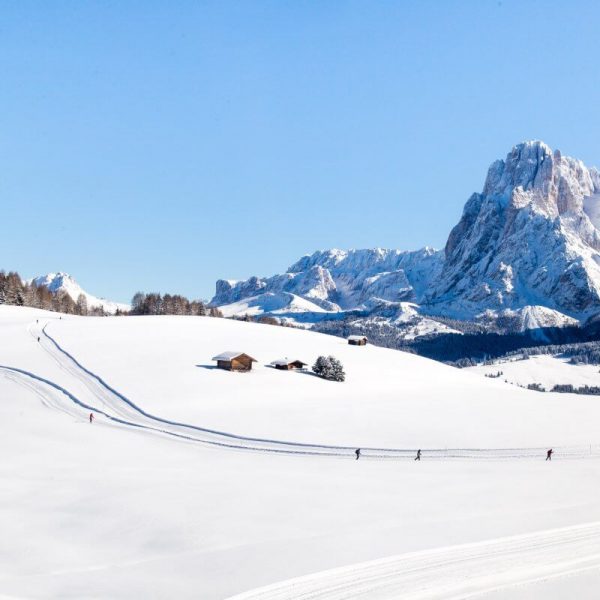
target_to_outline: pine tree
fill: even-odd
[[[342,364],[339,360],[332,356],[327,357],[323,356],[319,356],[312,368],[313,372],[320,377],[328,380],[341,382],[345,381],[345,375]]]
[[[331,380],[341,382],[345,381],[345,374],[342,363],[339,360],[332,356],[329,356],[330,370]]]

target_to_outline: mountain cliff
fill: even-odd
[[[428,248],[413,252],[380,249],[319,251],[300,259],[283,274],[265,278],[252,277],[245,281],[218,280],[212,304],[222,307],[231,314],[241,314],[251,303],[254,314],[268,314],[309,323],[346,316],[363,321],[381,315],[383,306],[387,321],[403,321],[397,317],[406,314],[406,302],[414,306],[415,318],[442,318],[476,322],[507,330],[515,330],[566,325],[585,320],[600,311],[600,172],[537,141],[528,141],[515,146],[504,160],[497,160],[490,166],[482,192],[473,194],[466,203],[461,219],[451,231],[444,249],[439,251]]]

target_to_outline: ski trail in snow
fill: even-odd
[[[248,437],[170,420],[150,414],[105,382],[101,377],[85,367],[56,341],[46,330],[47,322],[38,333],[32,323],[28,328],[32,336],[40,340],[39,346],[49,354],[63,372],[85,387],[85,397],[77,397],[60,385],[23,369],[0,365],[0,369],[11,374],[14,381],[27,385],[39,396],[44,397],[47,405],[71,413],[76,406],[103,416],[115,423],[184,440],[227,449],[256,451],[282,454],[313,455],[353,458],[356,446],[338,446]],[[486,460],[541,459],[545,458],[545,448],[498,448],[494,449],[422,449],[422,460],[438,460],[467,459]],[[414,460],[416,450],[387,448],[361,447],[361,459],[395,459]],[[600,446],[585,446],[555,447],[555,457],[575,459],[600,457]],[[75,408],[78,416],[82,413]]]
[[[600,568],[600,521],[581,525],[486,541],[404,554],[330,570],[292,579],[235,595],[227,600],[398,600],[455,600],[475,597],[501,589],[569,575]]]

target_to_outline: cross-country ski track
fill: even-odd
[[[204,428],[200,426],[169,420],[150,414],[105,382],[102,378],[85,367],[52,336],[46,331],[48,323],[40,327],[33,323],[28,327],[32,336],[39,339],[39,347],[51,356],[58,366],[74,380],[83,385],[86,391],[85,397],[76,396],[65,387],[23,369],[1,364],[0,369],[10,380],[34,390],[36,394],[44,399],[45,404],[68,413],[81,415],[81,409],[100,415],[115,424],[187,441],[228,449],[294,455],[306,455],[354,458],[357,446],[338,446],[256,438]],[[422,449],[423,460],[507,460],[544,458],[545,448],[470,448]],[[414,460],[416,449],[361,447],[361,459],[378,460]],[[554,455],[564,459],[600,458],[600,446],[595,445],[556,447]]]
[[[454,600],[479,596],[503,589],[576,574],[600,568],[600,522],[515,536],[412,553],[351,565],[285,581],[233,596],[229,600]]]

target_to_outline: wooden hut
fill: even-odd
[[[352,345],[356,345],[363,346],[367,344],[368,339],[366,336],[356,335],[352,335],[347,338],[348,342],[348,344]]]
[[[211,359],[217,362],[217,367],[225,370],[243,372],[252,370],[252,363],[257,361],[246,353],[234,351],[226,351],[216,356]]]
[[[288,370],[301,369],[308,365],[300,360],[290,360],[286,358],[284,359],[279,359],[271,362],[271,366],[277,369],[282,370]]]

